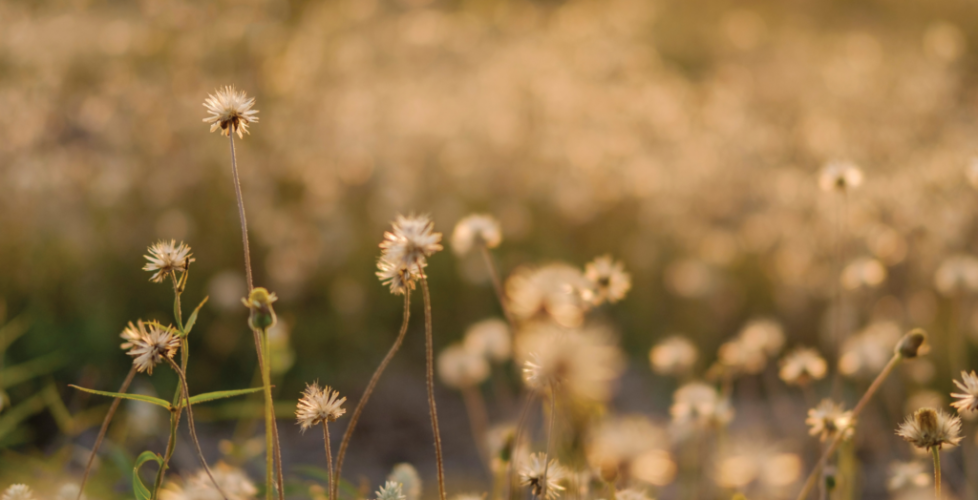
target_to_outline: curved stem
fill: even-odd
[[[79,487],[79,491],[77,499],[81,500],[86,483],[99,448],[107,432],[108,427],[121,401],[121,398],[115,398],[110,406],[96,439],[89,458]],[[123,382],[118,392],[121,393],[126,393],[136,373],[136,368],[134,364]]]
[[[333,471],[331,451],[330,441],[330,437],[328,429],[327,421],[324,419],[322,422],[323,430],[324,434],[325,450],[327,462],[327,469],[329,477],[328,491],[332,492],[332,475]],[[326,498],[329,500],[329,497]]]
[[[935,496],[936,500],[941,500],[941,474],[940,451],[938,447],[932,447],[931,449],[933,456],[934,464],[935,492]]]
[[[436,457],[437,473],[439,488],[439,500],[446,500],[444,477],[444,468],[442,452],[442,446],[436,406],[434,397],[433,342],[430,295],[426,277],[422,274],[421,281],[425,306],[426,370],[426,375],[429,410],[434,438]]]
[[[409,322],[410,312],[410,294],[407,290],[404,296],[404,307],[402,324],[396,340],[371,377],[362,397],[351,415],[350,421],[344,433],[337,455],[336,468],[332,476],[330,500],[338,500],[338,492],[343,462],[348,445],[360,416],[366,404],[369,400],[381,376],[403,342]]]
[[[232,166],[232,170],[239,216],[242,233],[242,239],[246,277],[249,292],[254,288],[253,283],[249,244],[248,239],[248,232],[240,182],[236,165],[236,159],[233,134],[229,134]]]

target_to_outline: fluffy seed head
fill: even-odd
[[[556,263],[537,268],[521,268],[512,273],[505,285],[507,298],[511,312],[520,320],[543,318],[551,319],[562,326],[571,327],[580,326],[584,318],[584,313],[590,305],[584,300],[582,291],[590,287],[580,270],[566,264]]]
[[[978,376],[974,370],[970,374],[962,371],[962,381],[954,380],[955,385],[963,392],[959,393],[952,393],[951,396],[959,400],[950,404],[960,412],[973,412],[978,411]]]
[[[119,336],[126,341],[120,345],[121,349],[127,350],[133,347],[135,341],[148,334],[147,325],[142,320],[138,320],[134,325],[131,321]]]
[[[478,385],[488,377],[490,372],[490,367],[487,361],[480,353],[471,351],[461,344],[456,344],[446,348],[440,353],[437,360],[437,368],[440,379],[448,386],[461,389]]]
[[[545,495],[547,500],[555,500],[565,488],[558,483],[565,477],[565,472],[556,459],[550,459],[547,465],[546,455],[542,453],[533,453],[523,465],[520,471],[521,486],[529,487],[534,496],[540,497]]]
[[[382,258],[392,264],[404,267],[413,271],[422,269],[426,264],[426,258],[443,249],[440,243],[442,237],[441,233],[434,232],[433,223],[427,215],[418,216],[414,215],[408,216],[398,215],[392,226],[392,231],[385,232],[383,240],[379,245],[382,250]]]
[[[810,426],[809,435],[816,436],[823,442],[830,438],[834,438],[837,433],[842,432],[845,440],[852,436],[854,429],[854,422],[851,411],[844,411],[842,404],[837,404],[828,399],[824,399],[818,406],[809,410],[805,423]]]
[[[149,280],[153,282],[161,282],[168,276],[178,271],[182,272],[186,272],[190,263],[195,262],[189,246],[182,242],[178,246],[174,240],[166,241],[161,240],[148,248],[149,254],[144,256],[149,262],[141,269],[155,273]]]
[[[505,321],[494,318],[481,321],[470,326],[466,331],[464,341],[465,348],[481,355],[494,362],[502,362],[508,360],[512,355],[512,343],[509,325]]]
[[[386,481],[385,485],[378,489],[376,493],[376,500],[406,500],[406,496],[402,492],[402,485],[394,481]]]
[[[423,274],[423,266],[407,266],[400,262],[395,262],[387,259],[383,254],[379,259],[377,264],[378,270],[376,273],[382,284],[389,287],[392,294],[398,295],[402,295],[414,289],[417,282]]]
[[[824,166],[819,176],[819,186],[824,191],[837,191],[844,192],[860,186],[863,181],[863,173],[854,163],[847,161],[833,161]]]
[[[25,484],[13,484],[4,491],[2,496],[2,500],[34,500],[33,492],[30,487]]]
[[[674,401],[670,409],[670,413],[675,424],[682,425],[711,426],[726,425],[733,417],[733,409],[726,398],[722,398],[714,387],[701,382],[692,382],[678,388],[673,395]]]
[[[451,240],[453,251],[460,256],[469,253],[474,246],[483,245],[487,248],[495,248],[502,242],[502,232],[498,221],[490,215],[480,214],[474,214],[461,219],[456,225],[453,231]]]
[[[631,276],[625,270],[622,262],[613,260],[611,256],[605,255],[597,258],[585,266],[584,276],[590,285],[582,290],[584,300],[595,306],[599,305],[605,302],[614,303],[623,299],[631,287]]]
[[[624,369],[624,357],[613,341],[609,332],[598,328],[582,329],[564,329],[548,323],[538,323],[527,326],[517,338],[517,350],[518,360],[523,367],[523,378],[529,388],[538,391],[549,391],[551,387],[558,387],[562,392],[580,400],[589,401],[606,401],[611,395],[613,384]]]
[[[650,451],[656,450],[668,441],[668,436],[664,430],[656,426],[644,416],[634,415],[607,419],[590,429],[586,443],[586,457],[592,469],[598,472],[605,482],[613,482],[621,468],[630,466],[637,459]]]
[[[151,375],[154,367],[164,361],[164,357],[172,359],[180,346],[180,338],[176,335],[172,327],[164,327],[157,322],[146,323],[146,330],[140,332],[138,337],[128,342],[131,346],[127,354],[134,358],[133,362],[138,372],[145,372]]]
[[[257,111],[252,109],[256,99],[247,97],[244,91],[236,91],[233,86],[226,86],[222,89],[217,89],[214,94],[209,95],[203,104],[210,114],[203,122],[211,124],[210,132],[221,130],[221,134],[225,136],[235,133],[242,139],[244,133],[249,133],[248,128],[249,124],[258,122]]]
[[[694,343],[684,336],[680,335],[675,335],[667,338],[652,348],[649,354],[649,358],[653,371],[660,374],[679,375],[686,373],[692,369],[698,357],[698,351]]]
[[[944,446],[953,447],[958,445],[962,438],[960,434],[961,422],[959,418],[931,408],[920,408],[898,428],[897,434],[916,447],[923,449],[935,448],[940,449]]]
[[[319,387],[317,382],[307,385],[298,403],[296,411],[296,418],[303,431],[324,421],[333,422],[347,411],[341,407],[347,398],[339,398],[339,393],[327,386]]]
[[[827,363],[821,356],[817,350],[810,348],[798,348],[782,358],[779,374],[780,378],[786,383],[792,385],[805,385],[813,381],[823,379],[827,373]]]

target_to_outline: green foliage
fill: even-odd
[[[154,404],[162,407],[168,410],[172,410],[172,406],[164,400],[150,396],[138,394],[120,393],[96,390],[85,388],[71,384],[68,386],[85,392],[109,397],[133,400]]]
[[[205,296],[205,297],[201,302],[194,310],[191,314],[186,323],[184,327],[182,332],[183,336],[188,336],[196,322],[199,312],[203,305],[207,303],[209,296]]]
[[[150,460],[154,461],[161,467],[163,467],[163,460],[159,455],[150,451],[144,451],[137,458],[133,468],[133,489],[134,495],[137,500],[150,500],[152,493],[143,483],[139,475],[139,471],[142,465]]]

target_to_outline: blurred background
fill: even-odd
[[[226,138],[208,133],[202,101],[219,86],[233,84],[255,98],[260,120],[237,146],[257,283],[277,292],[276,383],[287,466],[321,462],[321,437],[299,435],[289,416],[306,381],[334,385],[353,404],[396,333],[402,304],[374,276],[378,242],[397,213],[429,213],[446,239],[458,219],[475,211],[497,216],[505,235],[496,255],[504,276],[522,265],[566,261],[577,267],[606,252],[624,261],[634,285],[626,300],[600,312],[615,327],[631,360],[612,407],[667,418],[675,381],[651,374],[648,349],[667,334],[684,333],[696,342],[705,368],[718,348],[754,316],[774,317],[783,325],[789,344],[828,348],[828,317],[841,317],[851,332],[881,321],[928,328],[936,340],[950,330],[978,340],[971,304],[978,278],[942,287],[934,275],[947,257],[975,252],[978,169],[970,169],[976,145],[978,5],[956,0],[789,0],[432,0],[42,1],[10,0],[0,3],[0,299],[5,401],[0,423],[0,455],[10,476],[82,461],[108,404],[66,388],[68,383],[115,391],[131,365],[117,337],[127,322],[142,318],[171,322],[172,290],[141,271],[147,246],[160,239],[184,240],[196,257],[184,298],[185,312],[208,295],[191,339],[191,385],[194,393],[258,385],[254,348],[246,322],[240,237]],[[416,321],[360,424],[345,474],[378,482],[395,462],[412,461],[433,485],[424,390],[422,323]],[[437,349],[457,341],[470,324],[502,314],[481,261],[444,252],[429,261]],[[199,410],[207,454],[240,458],[260,478],[261,461],[247,443],[262,427],[239,417],[259,415],[259,397]],[[457,484],[485,485],[459,394],[438,388],[450,473]],[[106,453],[123,466],[138,449],[162,449],[166,413],[127,404]],[[864,185],[844,196],[818,189],[818,171],[830,160],[851,160],[865,172]],[[952,386],[947,344],[935,340],[930,363],[910,383],[946,396]],[[176,380],[167,372],[136,379],[135,390],[166,395]],[[880,464],[908,450],[894,439],[860,458]],[[804,438],[804,403],[797,402],[798,424],[770,439]],[[186,444],[173,463],[177,471],[197,466]],[[845,269],[845,301],[833,310],[830,298]],[[492,420],[512,419],[515,403],[492,406]],[[881,498],[882,479],[869,475],[867,498]],[[747,390],[744,406],[763,403],[770,393]],[[516,370],[503,370],[516,391]]]

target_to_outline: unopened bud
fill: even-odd
[[[261,287],[257,287],[252,290],[247,298],[242,300],[245,306],[251,310],[251,314],[249,318],[249,325],[253,328],[262,330],[266,330],[275,324],[277,320],[272,304],[277,300],[277,296]]]
[[[917,328],[907,333],[896,346],[895,352],[904,358],[909,359],[914,358],[921,354],[920,350],[926,339],[926,333],[923,329]]]

